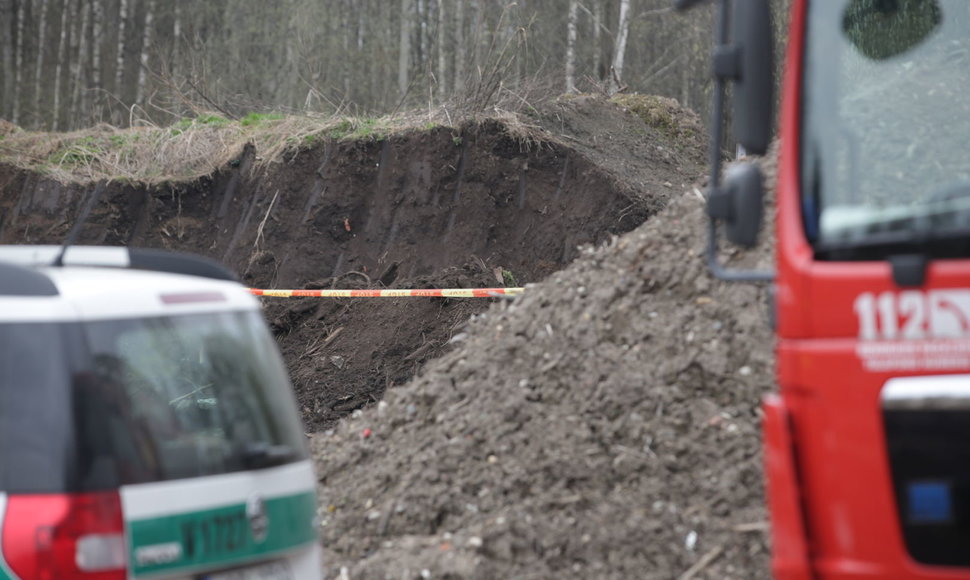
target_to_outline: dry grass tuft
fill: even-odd
[[[19,167],[39,172],[62,182],[89,182],[107,179],[123,179],[148,183],[195,178],[218,169],[240,153],[248,138],[241,126],[235,123],[192,122],[170,127],[135,127],[122,130],[103,124],[88,129],[66,133],[19,132],[8,136],[0,142],[0,161]]]
[[[104,180],[125,180],[147,184],[198,179],[236,162],[247,145],[253,145],[256,153],[255,171],[264,169],[271,164],[285,162],[295,154],[327,141],[358,140],[381,140],[402,132],[427,131],[443,128],[451,130],[457,143],[464,128],[487,122],[499,122],[510,136],[527,148],[535,147],[546,139],[541,128],[529,121],[535,109],[525,96],[510,93],[495,101],[488,110],[466,109],[454,102],[391,116],[377,117],[345,117],[316,115],[251,114],[239,120],[231,120],[217,114],[207,113],[163,127],[148,124],[125,129],[102,124],[88,129],[66,133],[45,133],[24,131],[9,123],[0,123],[0,163],[40,173],[63,183],[87,183]]]
[[[653,95],[635,94],[619,94],[612,97],[612,101],[637,115],[649,126],[653,127],[675,142],[696,140],[704,135],[703,127],[699,118],[694,112],[681,106],[675,99]]]
[[[10,122],[0,118],[0,140],[11,134],[23,131],[19,127]]]

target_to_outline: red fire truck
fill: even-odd
[[[716,82],[708,211],[711,221],[708,258],[714,274],[724,279],[772,282],[777,336],[777,392],[766,397],[763,405],[766,475],[772,531],[772,571],[779,579],[970,579],[970,3],[966,0],[793,0],[783,80],[775,232],[777,262],[775,272],[729,270],[718,262],[717,233],[721,225],[732,242],[754,245],[762,212],[761,172],[753,165],[736,165],[719,180],[724,84],[733,81],[734,135],[749,152],[764,153],[769,141],[772,97],[771,23],[768,0],[721,0],[714,60]],[[693,4],[693,0],[676,0],[678,8]]]

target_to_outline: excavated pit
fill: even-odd
[[[259,288],[418,288],[522,285],[541,280],[573,260],[583,244],[597,244],[637,226],[665,204],[667,196],[688,186],[699,171],[697,153],[684,159],[659,131],[625,109],[595,98],[575,98],[555,105],[535,121],[549,128],[515,126],[495,117],[458,126],[405,131],[384,138],[329,140],[267,164],[250,145],[220,172],[188,183],[167,183],[149,186],[121,181],[103,183],[103,191],[76,243],[170,248],[199,253],[220,260],[237,272],[245,284]],[[308,430],[327,428],[342,416],[380,399],[388,387],[404,383],[428,360],[438,357],[463,338],[463,327],[471,315],[484,310],[492,299],[264,299],[265,313],[284,351]],[[0,243],[61,243],[97,185],[60,184],[35,173],[0,165]]]

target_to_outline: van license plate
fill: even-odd
[[[256,566],[236,569],[203,576],[200,580],[293,580],[289,567],[285,562],[278,562],[280,561]]]

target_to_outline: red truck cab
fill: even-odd
[[[774,273],[739,273],[719,268],[714,244],[710,255],[716,273],[732,279],[774,281],[778,392],[765,397],[764,440],[767,484],[772,531],[772,571],[779,579],[970,579],[970,65],[970,3],[965,0],[793,0],[783,84],[775,230],[777,269]],[[708,198],[712,224],[724,223],[733,239],[751,242],[751,226],[743,217],[760,213],[760,182],[729,175],[721,186],[715,176]],[[767,0],[735,0],[730,25],[723,24],[714,60],[765,45]],[[746,83],[763,73],[741,59],[742,66],[714,66],[721,78]],[[735,114],[735,123],[754,123],[758,136],[765,122]],[[735,106],[754,114],[743,93],[735,91]],[[753,129],[741,126],[742,145]],[[756,139],[756,151],[767,141]]]

